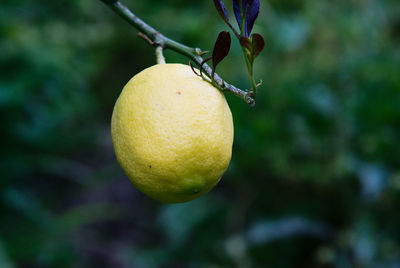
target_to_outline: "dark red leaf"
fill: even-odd
[[[230,48],[231,44],[231,40],[230,33],[226,31],[222,31],[219,35],[214,46],[213,55],[212,53],[213,70],[215,71],[217,65],[228,55]]]
[[[250,51],[252,50],[252,43],[250,39],[246,37],[242,37],[241,36],[240,41],[241,46],[245,48]]]
[[[255,59],[260,53],[264,48],[265,47],[265,43],[264,39],[260,34],[256,33],[255,33],[251,35],[251,38],[253,59]]]

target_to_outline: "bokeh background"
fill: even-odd
[[[110,122],[113,106],[123,86],[134,74],[155,63],[154,50],[136,36],[137,32],[100,1],[58,0],[37,1],[1,0],[0,8],[0,267],[343,267],[400,267],[400,2],[396,0],[320,0],[261,0],[261,13],[254,30],[264,35],[267,45],[255,64],[255,77],[264,81],[253,109],[237,98],[227,95],[234,119],[235,140],[231,165],[218,186],[203,198],[184,204],[165,205],[144,196],[129,183],[115,159],[110,138]],[[125,4],[146,21],[167,35],[188,45],[210,50],[219,32],[227,28],[217,14],[212,1],[158,0],[135,1],[125,0]],[[225,79],[242,88],[249,87],[239,45],[235,41],[230,55],[217,69]],[[166,52],[167,61],[188,63],[187,59],[173,52]],[[231,1],[225,0],[232,19]]]

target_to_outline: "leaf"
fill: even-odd
[[[239,0],[234,0],[233,3],[233,8],[236,20],[238,24],[239,28],[240,30],[241,28],[241,15],[242,17],[239,3]]]
[[[259,34],[256,33],[251,35],[251,39],[247,37],[241,37],[240,40],[240,45],[246,49],[246,55],[250,63],[252,64],[257,56],[258,56],[263,49],[265,45],[265,43],[263,37]]]
[[[241,22],[242,16],[245,16],[245,24],[243,36],[248,38],[250,34],[254,25],[254,23],[258,16],[259,12],[260,4],[259,0],[242,0],[242,10],[240,10],[240,5],[239,0],[234,0],[233,3],[233,8],[236,20],[238,24],[240,29],[242,28]]]
[[[240,41],[241,46],[245,48],[250,51],[252,50],[252,44],[251,40],[247,37],[242,37],[241,36]]]
[[[232,26],[229,20],[229,19],[226,8],[221,0],[214,0],[214,3],[217,10],[220,15],[226,23],[231,29],[233,32],[237,37],[238,38],[240,38],[240,36],[236,29]]]
[[[241,46],[244,47],[246,52],[246,56],[250,63],[252,63],[254,61],[252,53],[252,40],[247,37],[241,37],[239,41],[240,41]]]
[[[265,43],[264,39],[260,34],[256,33],[255,33],[251,35],[252,45],[252,49],[253,59],[255,59],[261,52],[264,48],[265,47]]]
[[[215,71],[217,65],[228,55],[230,48],[231,44],[231,40],[230,33],[227,31],[223,31],[219,33],[218,37],[214,46],[213,55],[212,53],[213,70]]]
[[[253,28],[255,20],[257,19],[259,12],[260,4],[259,0],[249,0],[247,1],[248,7],[247,6],[245,10],[247,9],[247,11],[245,21],[245,30],[244,35],[248,37],[250,34]]]
[[[220,0],[214,0],[214,3],[217,10],[220,15],[227,24],[230,25],[230,24],[228,16],[227,11],[222,1]]]

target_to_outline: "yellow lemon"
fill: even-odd
[[[233,138],[233,123],[230,109],[223,94],[217,89],[194,74],[189,66],[180,64],[158,64],[144,70],[132,78],[124,88],[115,105],[112,117],[111,132],[114,149],[118,161],[127,176],[137,189],[157,200],[168,203],[176,203],[187,202],[205,194],[216,185],[228,167],[231,157]]]

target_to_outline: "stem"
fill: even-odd
[[[252,97],[255,97],[257,92],[257,86],[254,79],[253,74],[253,63],[250,62],[247,57],[247,53],[245,48],[243,47],[242,46],[242,51],[244,56],[244,60],[245,60],[248,73],[251,86],[251,93]]]
[[[161,54],[163,49],[170,49],[185,56],[194,61],[199,65],[202,63],[203,59],[201,56],[202,52],[200,48],[192,48],[171,39],[165,36],[143,21],[117,0],[101,0],[120,16],[150,39],[153,43],[152,45],[156,46],[156,50],[161,48]],[[255,102],[253,98],[249,93],[238,88],[226,82],[216,73],[214,73],[214,77],[215,85],[222,91],[227,91],[242,99],[251,106],[254,106]],[[203,70],[208,76],[212,77],[213,72],[211,67],[205,63],[203,66]],[[157,51],[157,55],[159,55]]]
[[[247,56],[247,54],[246,50],[242,45],[242,50],[248,73],[251,86],[250,94],[253,98],[256,96],[257,88],[253,75],[253,62],[250,62]],[[244,12],[243,10],[242,1],[239,1],[239,9],[241,13],[241,24],[240,35],[242,36],[246,36],[247,38],[247,35],[245,35],[245,19],[250,5],[246,5],[246,8]]]
[[[255,97],[257,93],[257,86],[254,79],[253,74],[253,67],[251,67],[251,68],[248,73],[249,73],[249,77],[252,89],[251,93],[252,97]]]
[[[157,63],[160,64],[164,64],[166,63],[165,58],[163,54],[163,47],[161,46],[157,46],[155,51],[156,55]]]

